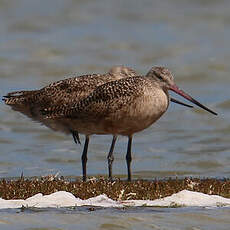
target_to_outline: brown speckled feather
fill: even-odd
[[[5,96],[4,100],[6,104],[11,106],[13,109],[22,113],[36,121],[38,121],[44,124],[48,127],[55,130],[63,131],[69,133],[69,127],[67,127],[58,120],[58,124],[53,118],[48,121],[43,119],[44,118],[41,113],[42,110],[48,110],[54,107],[60,106],[61,107],[70,107],[74,104],[86,97],[98,86],[107,82],[127,77],[135,76],[136,75],[135,71],[127,67],[121,66],[114,66],[108,73],[104,74],[95,74],[79,76],[66,79],[55,82],[39,90],[27,91],[17,91],[9,93]]]
[[[4,101],[13,108],[42,123],[55,130],[59,130],[72,133],[75,143],[79,142],[78,133],[85,134],[85,142],[81,158],[82,160],[82,169],[83,181],[86,181],[86,174],[87,155],[89,140],[91,134],[113,134],[113,139],[107,159],[108,159],[109,178],[112,179],[113,150],[118,135],[123,135],[128,136],[128,143],[126,157],[128,180],[131,181],[131,151],[133,134],[142,130],[148,127],[161,117],[167,110],[169,103],[169,97],[168,90],[172,90],[198,106],[215,115],[216,113],[200,103],[182,90],[175,84],[172,74],[167,68],[161,67],[154,67],[148,72],[146,76],[136,76],[135,72],[127,68],[121,67],[115,67],[108,74],[102,75],[87,75],[76,78],[72,78],[56,82],[40,90],[13,92],[6,95]]]
[[[130,135],[133,133],[143,130],[160,117],[166,110],[168,106],[168,93],[163,91],[156,82],[152,81],[151,78],[139,76],[123,79],[122,79],[104,84],[98,87],[86,98],[76,103],[71,107],[57,107],[50,110],[45,110],[44,115],[48,119],[53,118],[63,120],[75,129],[79,130],[80,133],[89,134],[113,134]]]

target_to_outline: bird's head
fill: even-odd
[[[172,74],[167,68],[163,67],[152,67],[150,71],[146,74],[146,77],[150,78],[156,82],[162,89],[167,90],[171,90],[190,101],[198,106],[211,113],[215,115],[217,115],[217,113],[216,113],[205,106],[193,98],[188,94],[182,90],[175,84],[174,79]]]

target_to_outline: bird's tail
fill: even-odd
[[[33,98],[31,96],[37,91],[13,91],[15,92],[11,92],[4,96],[3,95],[3,99],[2,99],[5,103],[6,104],[11,106],[16,105],[14,106],[19,105],[17,106],[22,105],[26,105],[24,104]]]
[[[34,90],[32,91],[17,91],[11,92],[4,96],[3,96],[2,100],[6,103],[5,104],[10,106],[13,110],[18,111],[30,117],[32,117],[33,110],[33,106],[36,101],[37,94],[36,92],[38,91]]]

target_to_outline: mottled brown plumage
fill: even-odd
[[[79,141],[78,131],[86,136],[84,148],[82,155],[83,176],[83,180],[86,181],[86,172],[87,152],[90,134],[113,134],[113,140],[108,156],[109,172],[109,177],[112,177],[113,150],[116,141],[117,135],[123,135],[129,137],[126,159],[128,171],[128,180],[131,180],[131,169],[130,171],[132,137],[134,133],[139,132],[148,127],[160,118],[167,110],[169,103],[169,98],[168,90],[172,90],[184,97],[190,101],[213,114],[217,114],[201,104],[190,96],[178,88],[174,82],[173,77],[169,70],[163,67],[154,67],[144,76],[137,76],[133,70],[123,67],[114,67],[108,74],[102,75],[87,75],[68,79],[53,83],[41,90],[13,92],[6,95],[4,101],[14,109],[17,110],[55,130],[63,131],[67,133],[72,132],[75,142]],[[170,99],[174,102],[181,104],[186,105],[174,99]]]
[[[52,111],[45,111],[50,114],[45,116],[48,119],[62,119],[70,122],[72,127],[78,127],[79,132],[87,135],[96,134],[116,134],[129,136],[131,134],[140,131],[150,125],[148,120],[149,116],[152,124],[162,113],[164,113],[168,106],[168,102],[169,98],[167,92],[166,93],[156,84],[146,77],[138,76],[111,82],[100,86],[86,98],[77,103],[71,107],[57,107]],[[142,124],[138,123],[142,120]],[[144,126],[140,130],[140,126]]]
[[[105,74],[95,74],[79,76],[66,79],[55,82],[39,90],[25,91],[17,91],[9,93],[3,99],[7,105],[11,106],[13,109],[22,113],[36,121],[40,122],[50,128],[56,131],[61,131],[67,133],[72,133],[75,143],[80,143],[78,133],[78,129],[73,128],[69,122],[63,120],[52,118],[54,119],[45,119],[41,112],[45,110],[48,111],[55,107],[71,107],[79,101],[83,99],[89,95],[96,87],[107,82],[117,80],[122,78],[131,77],[136,75],[135,71],[127,67],[121,66],[116,66],[111,68],[109,72]],[[112,175],[112,171],[113,151],[117,136],[114,136],[109,153],[108,157],[109,169],[109,174]],[[85,146],[83,152],[83,156],[84,160],[82,160],[83,168],[83,181],[86,177],[86,168],[84,154],[85,150],[88,145],[89,137],[86,137]]]
[[[114,136],[121,135],[128,136],[129,140],[126,158],[128,171],[128,180],[131,180],[131,170],[130,172],[132,138],[133,134],[141,131],[148,127],[160,118],[167,110],[169,103],[169,97],[168,90],[172,90],[204,109],[216,115],[217,114],[201,104],[197,101],[181,90],[175,85],[173,77],[169,70],[163,67],[153,67],[147,74],[146,76],[137,76],[106,83],[98,87],[87,97],[79,102],[75,103],[72,107],[57,107],[50,110],[44,110],[43,113],[46,119],[59,119],[68,123],[73,129],[77,128],[80,133],[84,133],[88,137],[93,134],[113,134]]]
[[[11,106],[15,110],[20,112],[26,115],[36,121],[38,121],[50,128],[56,131],[61,131],[67,133],[71,132],[71,129],[62,124],[60,121],[51,120],[50,119],[48,123],[44,118],[41,113],[42,110],[49,110],[49,109],[57,106],[64,107],[70,107],[87,96],[98,86],[110,81],[112,81],[127,77],[135,76],[136,74],[133,70],[127,67],[121,66],[114,66],[108,73],[104,74],[95,74],[79,76],[66,79],[55,82],[39,90],[25,91],[17,91],[9,93],[6,95],[4,100],[6,104]]]
[[[55,82],[39,90],[25,91],[17,91],[8,93],[5,97],[4,100],[6,104],[11,106],[15,110],[21,112],[34,120],[39,121],[51,128],[57,130],[69,132],[67,128],[59,127],[59,124],[50,127],[50,123],[48,125],[41,115],[41,111],[45,109],[50,110],[48,109],[52,108],[56,106],[70,107],[87,96],[98,86],[107,82],[117,80],[122,78],[134,76],[136,75],[135,71],[127,67],[121,66],[116,66],[111,68],[109,72],[105,74],[95,74],[79,76],[66,79]]]

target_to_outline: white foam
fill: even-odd
[[[215,195],[209,195],[197,192],[187,191],[189,190],[184,190],[177,193],[167,197],[161,199],[151,200],[133,200],[119,201],[115,201],[109,198],[105,195],[101,195],[91,198],[84,200],[77,198],[72,194],[68,192],[62,191],[56,192],[52,194],[48,195],[37,194],[25,200],[5,200],[0,198],[0,209],[12,208],[31,207],[44,208],[49,207],[53,207],[57,208],[60,207],[83,206],[89,206],[112,207],[137,206],[154,206],[165,207],[186,206],[213,207],[217,207],[230,206],[230,199]]]

